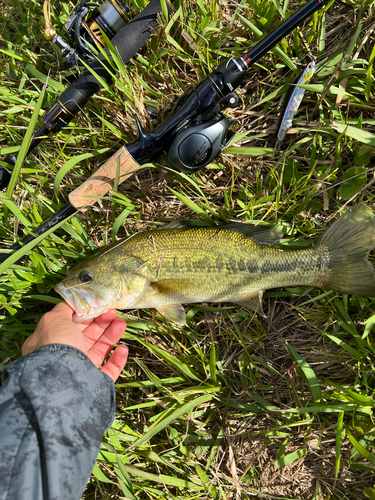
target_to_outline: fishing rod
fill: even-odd
[[[112,82],[113,68],[104,55],[100,53],[97,57],[91,56],[91,63],[89,60],[89,66],[73,84],[68,87],[42,118],[44,125],[34,134],[27,152],[27,155],[38,146],[42,140],[52,133],[57,133],[71,121],[85,105],[91,97],[103,87],[100,79],[110,86]],[[151,0],[147,6],[129,22],[121,27],[110,41],[124,63],[126,63],[136,54],[158,25],[157,18],[162,11],[161,0]],[[9,183],[12,173],[0,165],[0,189],[4,189]],[[16,165],[17,155],[8,155],[4,161],[11,166]],[[113,14],[107,5],[113,5],[109,2],[104,2],[103,7],[105,13],[113,18]],[[62,44],[60,38],[55,35],[52,39],[57,43]],[[104,48],[106,54],[112,62],[109,48]],[[166,1],[170,13],[172,10],[171,5]],[[47,31],[52,28],[47,24]]]
[[[127,179],[143,164],[159,156],[163,151],[167,152],[169,162],[174,169],[184,172],[194,172],[204,167],[221,152],[232,136],[229,130],[231,122],[221,111],[226,108],[237,104],[239,98],[233,91],[242,83],[248,69],[276,45],[284,37],[325,4],[328,0],[310,0],[300,8],[251,49],[238,59],[232,57],[222,63],[194,89],[180,97],[171,115],[151,132],[145,132],[136,116],[139,136],[135,141],[121,148],[110,158],[88,179],[84,183],[69,194],[69,203],[63,207],[23,240],[10,248],[14,252],[62,222],[80,210],[93,204],[113,187],[115,179],[120,183]],[[0,258],[0,262],[4,262],[9,254],[4,253]]]

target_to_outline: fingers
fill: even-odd
[[[117,312],[113,309],[108,311],[94,320],[90,320],[81,324],[80,326],[72,321],[74,311],[67,303],[61,302],[41,318],[34,333],[27,339],[23,346],[22,351],[23,355],[29,354],[39,347],[49,344],[57,343],[70,345],[75,347],[87,354],[95,366],[99,368],[122,336],[126,328],[126,321],[120,318],[115,319]],[[125,346],[120,346],[115,351],[112,358],[107,362],[104,372],[112,378],[116,380],[125,365],[128,351]]]
[[[109,326],[116,317],[117,313],[115,309],[112,309],[101,315],[94,320],[89,320],[85,322],[80,323],[82,326],[83,333],[87,341],[88,349],[90,349],[103,333]]]
[[[124,345],[121,345],[116,348],[111,356],[107,362],[101,370],[104,374],[105,372],[115,383],[125,366],[127,361],[128,353],[128,347]]]
[[[22,348],[22,354],[25,355],[31,353],[36,349],[45,345],[55,343],[59,343],[71,345],[76,347],[84,352],[87,352],[86,342],[79,329],[72,323],[73,310],[66,302],[60,302],[51,310],[42,316],[34,332],[25,342]]]
[[[126,328],[126,322],[121,318],[116,318],[110,323],[102,335],[92,344],[91,348],[89,348],[88,355],[91,360],[97,367],[101,366],[104,360],[108,355],[113,348],[116,343],[120,340]],[[86,332],[85,330],[84,336]]]
[[[74,310],[65,302],[61,302],[42,317],[34,333],[26,341],[23,347],[23,355],[28,354],[38,347],[51,343],[62,343],[75,346],[87,354],[96,367],[100,367],[115,345],[121,338],[126,328],[126,322],[121,318],[116,318],[116,310],[112,309],[101,315],[94,320],[89,320],[76,325],[72,320]],[[102,370],[115,381],[118,377],[126,364],[128,353],[128,349],[124,344],[116,348]]]

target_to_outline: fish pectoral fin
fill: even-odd
[[[159,313],[163,315],[166,319],[179,325],[183,327],[186,323],[186,314],[184,309],[181,304],[172,304],[170,305],[166,305],[160,306],[156,308]]]
[[[258,292],[254,292],[254,293],[246,297],[244,297],[240,299],[236,299],[235,302],[241,306],[254,311],[261,315],[262,317],[267,318],[267,317],[264,312],[262,306],[262,302],[263,290],[259,290]]]
[[[178,292],[194,286],[194,283],[190,280],[186,279],[174,278],[169,279],[164,279],[156,281],[151,281],[150,286],[156,294],[170,294]]]

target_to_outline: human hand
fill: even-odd
[[[38,348],[48,344],[57,343],[70,345],[79,349],[87,355],[96,367],[100,367],[115,345],[120,339],[126,328],[126,322],[120,318],[116,318],[116,310],[112,309],[96,318],[80,323],[73,323],[72,318],[74,311],[67,303],[61,302],[41,318],[34,333],[24,343],[22,349],[22,355],[29,354]],[[101,370],[116,382],[127,361],[128,349],[126,345],[118,345],[115,350]]]

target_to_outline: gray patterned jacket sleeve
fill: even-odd
[[[111,378],[98,370],[83,352],[71,346],[59,344],[51,344],[42,347],[6,366],[3,373],[3,384],[0,390],[0,500],[76,500],[80,499],[95,463],[104,431],[109,428],[113,421],[115,412],[115,387]]]

